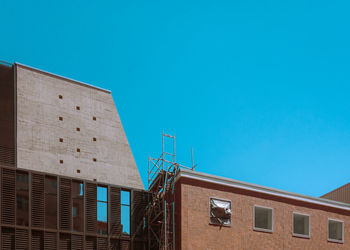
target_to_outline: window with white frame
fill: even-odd
[[[305,214],[293,213],[293,234],[294,236],[305,237],[307,238],[310,237],[310,216]]]
[[[226,226],[231,226],[231,201],[223,200],[222,199],[210,198],[210,223],[215,225]]]
[[[343,225],[344,227],[343,221],[341,221],[329,219],[328,222],[328,240],[330,241],[339,242],[343,242],[344,230]]]
[[[255,230],[271,232],[273,231],[273,209],[271,208],[256,206],[254,206],[254,228]]]

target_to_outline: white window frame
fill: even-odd
[[[262,206],[258,205],[254,205],[253,210],[253,230],[256,231],[266,232],[273,233],[274,231],[274,209],[270,207]],[[255,209],[256,207],[266,209],[270,209],[272,212],[271,218],[272,220],[272,229],[267,229],[255,227]]]
[[[309,239],[311,238],[311,216],[308,214],[297,212],[293,212],[292,215],[292,235],[295,237],[299,237]],[[294,217],[295,213],[297,215],[307,216],[309,219],[309,228],[308,235],[306,235],[294,233]]]
[[[344,221],[338,219],[328,218],[327,225],[327,238],[329,242],[342,243],[344,243]],[[330,239],[329,236],[329,221],[341,222],[342,224],[342,240]]]
[[[231,215],[230,224],[224,225],[224,224],[221,226],[226,227],[232,227],[232,204],[231,200],[229,200],[221,198],[213,197],[209,197],[209,224],[212,225],[219,226],[218,224],[214,223],[212,223],[210,217],[211,219],[211,199],[220,200],[225,202],[229,202],[230,203],[231,211]]]

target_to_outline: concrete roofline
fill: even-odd
[[[314,197],[300,194],[281,190],[267,187],[249,183],[223,177],[216,176],[191,170],[181,169],[178,173],[176,178],[177,180],[182,177],[221,185],[238,188],[251,191],[262,193],[284,198],[301,201],[314,204],[335,208],[350,211],[350,204],[335,201],[322,198]]]
[[[36,71],[40,73],[41,73],[58,78],[69,81],[71,82],[82,86],[92,88],[101,91],[111,94],[111,91],[106,89],[101,88],[87,83],[76,80],[66,77],[56,74],[45,71],[40,69],[23,64],[16,62],[13,64],[27,69],[28,69]]]

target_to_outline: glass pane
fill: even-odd
[[[121,191],[121,204],[126,205],[130,205],[130,192],[128,191]]]
[[[73,231],[82,232],[83,230],[83,199],[73,199],[72,213],[73,221]]]
[[[107,188],[105,187],[98,186],[97,189],[97,199],[98,201],[102,201],[107,202]]]
[[[17,225],[28,226],[29,222],[29,192],[28,175],[27,173],[23,173],[17,172],[16,175],[16,211],[17,211],[16,215]]]
[[[45,179],[45,192],[49,194],[57,194],[57,181],[56,177],[46,176]]]
[[[45,194],[45,227],[55,229],[57,225],[57,195],[51,194]]]
[[[121,208],[121,221],[123,235],[124,234],[130,235],[130,207],[128,206],[122,205]]]
[[[72,198],[79,198],[83,197],[84,190],[83,183],[74,181],[72,183]]]
[[[329,220],[328,229],[329,239],[341,241],[344,239],[342,239],[343,231],[342,233],[343,227],[342,222],[335,221]]]
[[[255,207],[255,221],[255,228],[263,229],[268,230],[272,230],[272,209],[259,207]]]
[[[295,234],[308,236],[309,234],[309,216],[297,214],[293,214],[293,233]]]
[[[107,203],[103,202],[97,202],[97,219],[98,221],[107,222]]]

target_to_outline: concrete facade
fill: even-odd
[[[143,185],[116,108],[111,93],[101,89],[19,64],[15,64],[17,108],[16,118],[17,124],[16,142],[17,146],[17,168],[34,170],[77,178],[119,185],[132,188],[143,189]]]
[[[175,194],[177,205],[178,203],[176,214],[178,218],[176,226],[177,240],[177,249],[206,249],[210,250],[229,249],[265,250],[270,249],[278,250],[285,249],[295,250],[314,249],[350,249],[350,211],[348,207],[341,209],[330,206],[307,202],[285,198],[243,188],[232,187],[222,184],[218,181],[209,182],[200,180],[197,178],[180,177],[177,181]],[[217,198],[231,201],[232,206],[232,226],[228,227],[211,225],[209,221],[210,208],[209,203],[210,198]],[[253,218],[254,214],[253,210],[255,205],[273,208],[273,233],[257,231],[253,230]],[[293,237],[292,230],[293,224],[292,217],[293,212],[308,214],[310,217],[310,238]],[[336,243],[328,241],[328,218],[336,219],[344,221],[344,243]]]

